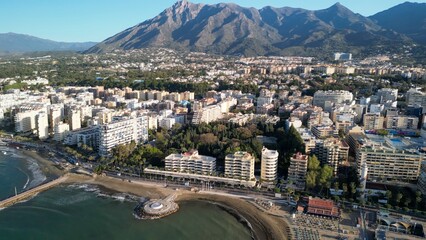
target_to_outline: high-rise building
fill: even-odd
[[[195,112],[193,117],[192,122],[193,124],[208,123],[216,121],[221,118],[222,118],[222,114],[221,107],[217,105],[212,105],[203,108]]]
[[[268,182],[272,183],[277,180],[277,176],[278,158],[279,155],[278,151],[274,150],[270,150],[264,147],[263,147],[262,151],[261,168],[261,180],[265,182]]]
[[[36,119],[36,124],[37,132],[39,139],[44,140],[48,138],[49,136],[49,131],[48,118],[48,114],[45,112],[41,112],[37,114]]]
[[[29,132],[36,129],[36,117],[39,111],[33,110],[30,111],[18,112],[15,116],[14,120],[15,124],[15,131],[18,132]]]
[[[205,175],[213,175],[216,171],[216,158],[207,156],[199,155],[197,150],[196,151],[188,152],[180,154],[171,154],[165,158],[165,170],[168,171],[190,173]]]
[[[314,151],[314,153],[322,164],[326,164],[333,168],[333,172],[335,176],[336,175],[340,164],[348,159],[349,147],[347,143],[339,139],[335,138],[330,138],[322,141],[317,141]]]
[[[60,142],[64,140],[70,129],[69,124],[60,122],[62,123],[55,124],[54,135],[54,140],[58,142]]]
[[[225,158],[225,177],[249,181],[251,181],[255,179],[254,172],[255,158],[249,153],[240,151],[233,154],[228,154]]]
[[[116,146],[122,144],[128,144],[133,141],[138,143],[144,142],[148,140],[148,122],[146,116],[140,116],[142,117],[130,118],[123,118],[115,120],[110,123],[104,124],[100,126],[99,143],[99,153],[102,157],[108,155],[111,150]]]
[[[295,186],[297,190],[298,189],[300,190],[304,190],[306,181],[307,168],[308,164],[308,155],[304,155],[300,153],[295,153],[290,160],[290,165],[288,171],[288,179],[289,183],[291,181],[294,187]]]
[[[73,131],[81,128],[81,111],[79,110],[71,110],[69,113],[69,117],[70,129]]]
[[[364,163],[368,168],[368,175],[367,177],[369,181],[403,181],[401,182],[415,181],[418,179],[420,172],[420,167],[421,163],[424,159],[424,156],[416,148],[412,148],[414,143],[407,139],[382,137],[378,141],[376,136],[374,139],[365,139],[362,146],[357,150],[356,157],[356,161],[358,169],[358,173],[361,174]]]

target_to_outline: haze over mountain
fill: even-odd
[[[0,52],[7,53],[21,53],[43,51],[83,51],[88,49],[96,44],[95,42],[72,43],[70,42],[58,42],[50,40],[43,39],[28,35],[23,34],[9,33],[0,33]]]
[[[265,7],[259,10],[254,8],[246,8],[233,4],[222,3],[213,5],[203,4],[195,4],[184,0],[178,2],[155,17],[123,31],[109,38],[89,49],[86,53],[93,53],[106,52],[118,49],[128,50],[149,47],[164,47],[182,50],[198,51],[222,54],[267,55],[276,55],[286,53],[299,53],[307,50],[314,51],[327,51],[363,49],[373,49],[394,48],[399,45],[409,44],[414,41],[405,35],[400,28],[389,29],[393,24],[388,22],[384,23],[377,17],[368,18],[353,12],[339,3],[334,5],[327,9],[314,11],[296,8],[285,7],[281,8]],[[399,19],[391,19],[390,22],[397,22]],[[400,7],[396,6],[394,11],[398,12]],[[411,20],[406,17],[407,21]]]
[[[376,14],[370,17],[373,20],[382,27],[387,28],[406,35],[411,38],[417,42],[422,44],[426,44],[426,3],[417,3],[405,2],[389,9]]]

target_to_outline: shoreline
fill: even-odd
[[[206,193],[195,193],[188,190],[179,190],[178,195],[175,201],[178,203],[186,201],[205,201],[216,205],[233,216],[250,231],[253,239],[269,240],[276,239],[289,239],[289,233],[285,230],[288,226],[284,219],[269,214],[258,209],[251,203],[241,198],[232,196],[225,196]],[[79,174],[68,173],[68,179],[62,184],[91,184],[99,186],[101,190],[106,192],[111,191],[119,193],[126,193],[141,197],[146,197],[152,199],[161,199],[177,191],[165,187],[161,184],[134,181],[130,182],[111,177],[98,175],[93,177]],[[63,176],[66,172],[58,168],[55,163],[47,159],[48,156],[43,153],[36,151],[21,149],[20,151],[23,156],[32,158],[37,161],[42,171],[46,176],[50,180]]]
[[[278,217],[272,216],[258,209],[251,203],[247,201],[236,197],[215,195],[206,193],[195,193],[188,190],[179,190],[176,200],[176,203],[192,201],[205,201],[216,205],[233,216],[250,231],[252,235],[252,239],[266,240],[279,239],[289,239],[288,234],[285,230],[288,225],[284,220]],[[159,184],[144,183],[135,181],[129,182],[115,178],[104,176],[100,176],[92,177],[84,175],[73,174],[69,174],[69,177],[65,183],[94,184],[111,191],[131,194],[140,197],[146,197],[151,199],[158,198],[163,198],[177,191],[165,188]]]

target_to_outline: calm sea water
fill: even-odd
[[[140,239],[144,240],[167,239],[183,239],[187,240],[196,239],[246,240],[251,239],[250,232],[234,217],[213,204],[205,202],[194,201],[181,203],[179,212],[165,218],[157,220],[137,220],[132,213],[133,209],[136,205],[138,198],[124,194],[105,194],[97,186],[89,185],[76,184],[59,186],[42,193],[25,202],[0,210],[0,239],[76,239],[80,240],[89,239]],[[22,188],[28,181],[28,175],[22,168],[30,165],[23,159],[12,156],[11,160],[0,156],[0,166],[1,196],[7,196],[15,190],[9,190],[16,185]],[[6,182],[7,187],[3,187]]]
[[[42,172],[36,160],[28,158],[22,155],[19,151],[14,149],[1,146],[0,149],[0,199],[4,199],[15,194],[15,186],[18,193],[26,190],[26,189],[34,187],[40,184],[46,180],[46,176]]]

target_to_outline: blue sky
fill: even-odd
[[[0,0],[0,33],[11,32],[27,34],[57,41],[100,41],[138,23],[153,17],[176,2],[175,0],[64,0]],[[222,2],[232,2],[243,6],[261,8],[268,5],[276,7],[291,6],[314,10],[326,8],[334,4],[337,0],[222,0],[189,0],[195,3],[206,3],[210,4]],[[406,0],[340,0],[340,3],[357,13],[368,16],[404,2]]]

